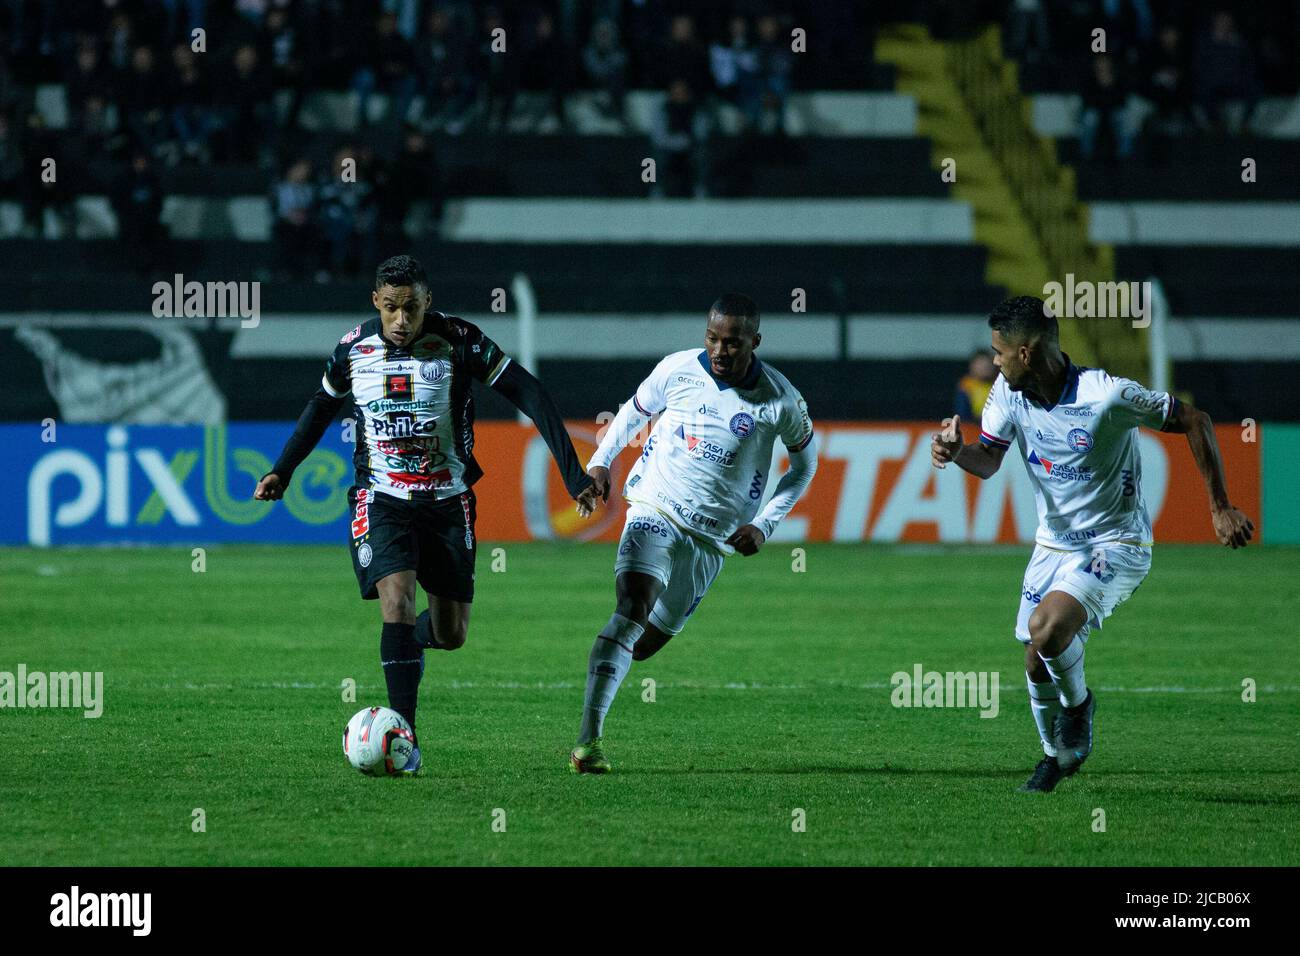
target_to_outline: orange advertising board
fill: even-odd
[[[1031,542],[1037,524],[1032,488],[1014,444],[997,475],[983,482],[953,467],[938,472],[930,465],[929,442],[936,423],[837,422],[816,424],[820,444],[818,473],[808,491],[775,533],[776,540],[806,541]],[[475,454],[487,475],[477,484],[479,537],[484,541],[562,538],[615,541],[621,531],[624,506],[618,490],[641,448],[630,445],[615,464],[610,505],[585,521],[578,518],[544,442],[532,427],[503,422],[476,423]],[[1140,430],[1144,490],[1158,542],[1214,542],[1207,495],[1184,436]],[[1260,458],[1257,443],[1242,443],[1240,429],[1221,425],[1216,429],[1232,501],[1260,525]],[[597,445],[597,427],[587,422],[568,423],[580,460],[587,461]],[[977,440],[978,428],[964,428],[968,442]],[[778,442],[778,468],[785,469],[784,453]]]

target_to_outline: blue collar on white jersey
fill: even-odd
[[[744,378],[734,386],[738,389],[747,390],[751,389],[757,384],[761,370],[761,361],[755,356],[751,356],[751,365]],[[717,377],[712,371],[711,365],[706,357],[706,353],[703,349],[697,356],[700,364],[721,391],[726,390],[733,387],[732,385]]]
[[[1076,401],[1080,374],[1083,369],[1073,364],[1067,353],[1061,353],[1067,362],[1067,375],[1061,395],[1055,403],[1048,405],[1039,405],[1046,411],[1050,411],[1059,405],[1066,404],[1071,404]]]

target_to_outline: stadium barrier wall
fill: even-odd
[[[326,543],[346,541],[352,448],[342,427],[331,428],[313,455],[300,467],[283,502],[275,504],[250,499],[256,480],[268,470],[293,425],[285,422],[195,426],[82,426],[0,425],[5,507],[0,522],[0,543],[8,545],[167,544],[199,545],[219,542]],[[775,541],[1029,542],[1036,525],[1032,491],[1023,466],[1011,460],[989,481],[981,482],[953,467],[937,473],[930,465],[929,444],[933,423],[818,423],[821,462],[813,486],[773,536]],[[478,485],[478,536],[485,541],[563,539],[614,541],[620,530],[623,506],[617,495],[588,522],[577,517],[543,441],[533,428],[506,422],[484,422],[477,425],[475,452],[487,475]],[[1300,540],[1300,522],[1288,480],[1300,464],[1300,427],[1269,424],[1260,427],[1261,442],[1243,442],[1240,429],[1224,425],[1217,430],[1233,498],[1273,540]],[[1144,492],[1158,542],[1213,542],[1206,494],[1183,437],[1141,431]],[[599,431],[589,422],[570,422],[570,432],[584,462],[595,448]],[[640,450],[630,446],[614,465],[616,490]],[[784,471],[786,459],[778,443],[774,466]],[[1271,520],[1276,509],[1281,533],[1274,537]],[[1260,515],[1261,499],[1269,501],[1270,513]],[[1265,470],[1271,492],[1263,496]]]

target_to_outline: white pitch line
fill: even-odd
[[[774,690],[805,691],[829,688],[859,690],[886,690],[895,687],[892,683],[877,682],[863,683],[825,681],[814,684],[766,684],[755,682],[731,682],[724,684],[703,684],[690,682],[657,684],[658,689],[704,690]],[[188,682],[156,685],[127,684],[128,687],[153,686],[165,690],[339,690],[343,685],[307,682],[266,682],[245,684],[223,683],[198,684]],[[424,687],[447,690],[579,690],[585,685],[570,681],[550,682],[490,682],[452,681],[447,683],[425,682]],[[1241,686],[1212,687],[1157,686],[1142,687],[1099,686],[1094,689],[1099,693],[1168,694],[1240,694]],[[1257,693],[1300,693],[1300,686],[1281,685],[1264,685],[1256,688]],[[1023,686],[1000,687],[1000,694],[1013,696],[1027,693]],[[385,685],[356,684],[357,690],[383,690]]]

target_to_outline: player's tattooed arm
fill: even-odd
[[[252,496],[259,500],[278,500],[282,497],[290,482],[295,469],[312,451],[345,402],[344,398],[330,395],[321,387],[313,396],[300,416],[292,434],[271,471],[260,479]]]
[[[1195,463],[1205,483],[1210,500],[1212,521],[1219,542],[1234,549],[1246,546],[1252,537],[1255,526],[1245,514],[1231,504],[1227,493],[1222,461],[1215,436],[1213,422],[1208,414],[1184,402],[1176,402],[1163,430],[1173,433],[1185,433]]]
[[[1005,448],[979,442],[965,444],[960,429],[960,416],[955,415],[942,421],[942,430],[932,435],[931,449],[933,466],[943,470],[949,462],[982,479],[987,479],[997,472],[1005,455]]]

